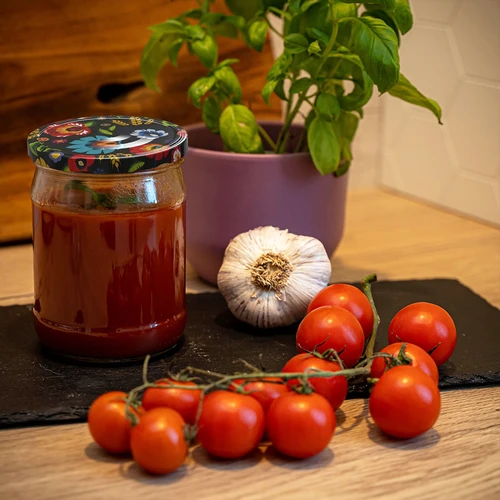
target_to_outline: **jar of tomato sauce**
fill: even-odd
[[[118,361],[140,359],[149,354],[161,353],[175,346],[181,338],[186,322],[185,297],[185,187],[181,168],[187,148],[187,132],[170,122],[138,117],[108,116],[82,118],[54,123],[34,131],[28,137],[28,152],[36,166],[32,188],[35,302],[33,312],[36,331],[42,344],[56,353],[86,361]]]

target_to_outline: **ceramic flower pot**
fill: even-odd
[[[318,173],[308,153],[272,154],[240,154],[223,152],[222,142],[219,136],[209,132],[202,123],[186,127],[189,138],[189,149],[184,166],[184,173],[187,189],[187,258],[201,278],[216,285],[217,274],[222,262],[225,249],[231,239],[240,233],[260,226],[271,225],[297,234],[315,237],[323,243],[329,255],[333,254],[343,235],[347,185],[347,175],[337,178],[332,175],[322,176]],[[261,122],[271,136],[277,136],[281,123]],[[301,130],[301,125],[292,128],[291,149]]]

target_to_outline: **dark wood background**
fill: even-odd
[[[179,56],[179,69],[169,65],[160,74],[161,94],[142,87],[139,66],[140,54],[149,36],[147,26],[163,21],[197,5],[196,0],[87,0],[78,2],[65,0],[19,0],[0,3],[0,243],[31,238],[30,185],[34,168],[26,153],[26,136],[34,129],[49,122],[82,116],[111,114],[138,115],[163,118],[183,125],[201,120],[200,114],[186,99],[186,91],[192,81],[206,72],[203,66],[184,49]],[[261,54],[247,48],[241,40],[222,39],[219,59],[233,57],[241,60],[234,67],[242,83],[244,99],[259,117],[280,118],[280,105],[276,98],[269,108],[259,96],[272,60],[271,47],[267,43]],[[223,0],[217,0],[213,9],[221,11],[225,9]],[[108,85],[117,85],[104,95]]]

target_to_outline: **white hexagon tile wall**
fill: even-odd
[[[379,180],[382,185],[496,224],[500,224],[500,0],[414,0],[412,4],[415,20],[413,30],[403,38],[401,49],[402,71],[423,93],[435,99],[442,105],[444,125],[440,126],[426,110],[413,107],[396,99],[384,96],[382,100],[381,154],[379,168]]]

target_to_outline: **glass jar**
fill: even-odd
[[[185,187],[181,168],[187,147],[186,132],[170,122],[136,117],[113,116],[84,118],[55,123],[32,132],[28,138],[28,151],[36,166],[32,189],[35,302],[33,310],[36,331],[42,344],[56,353],[86,361],[118,361],[140,359],[146,355],[164,352],[177,344],[185,328]]]

